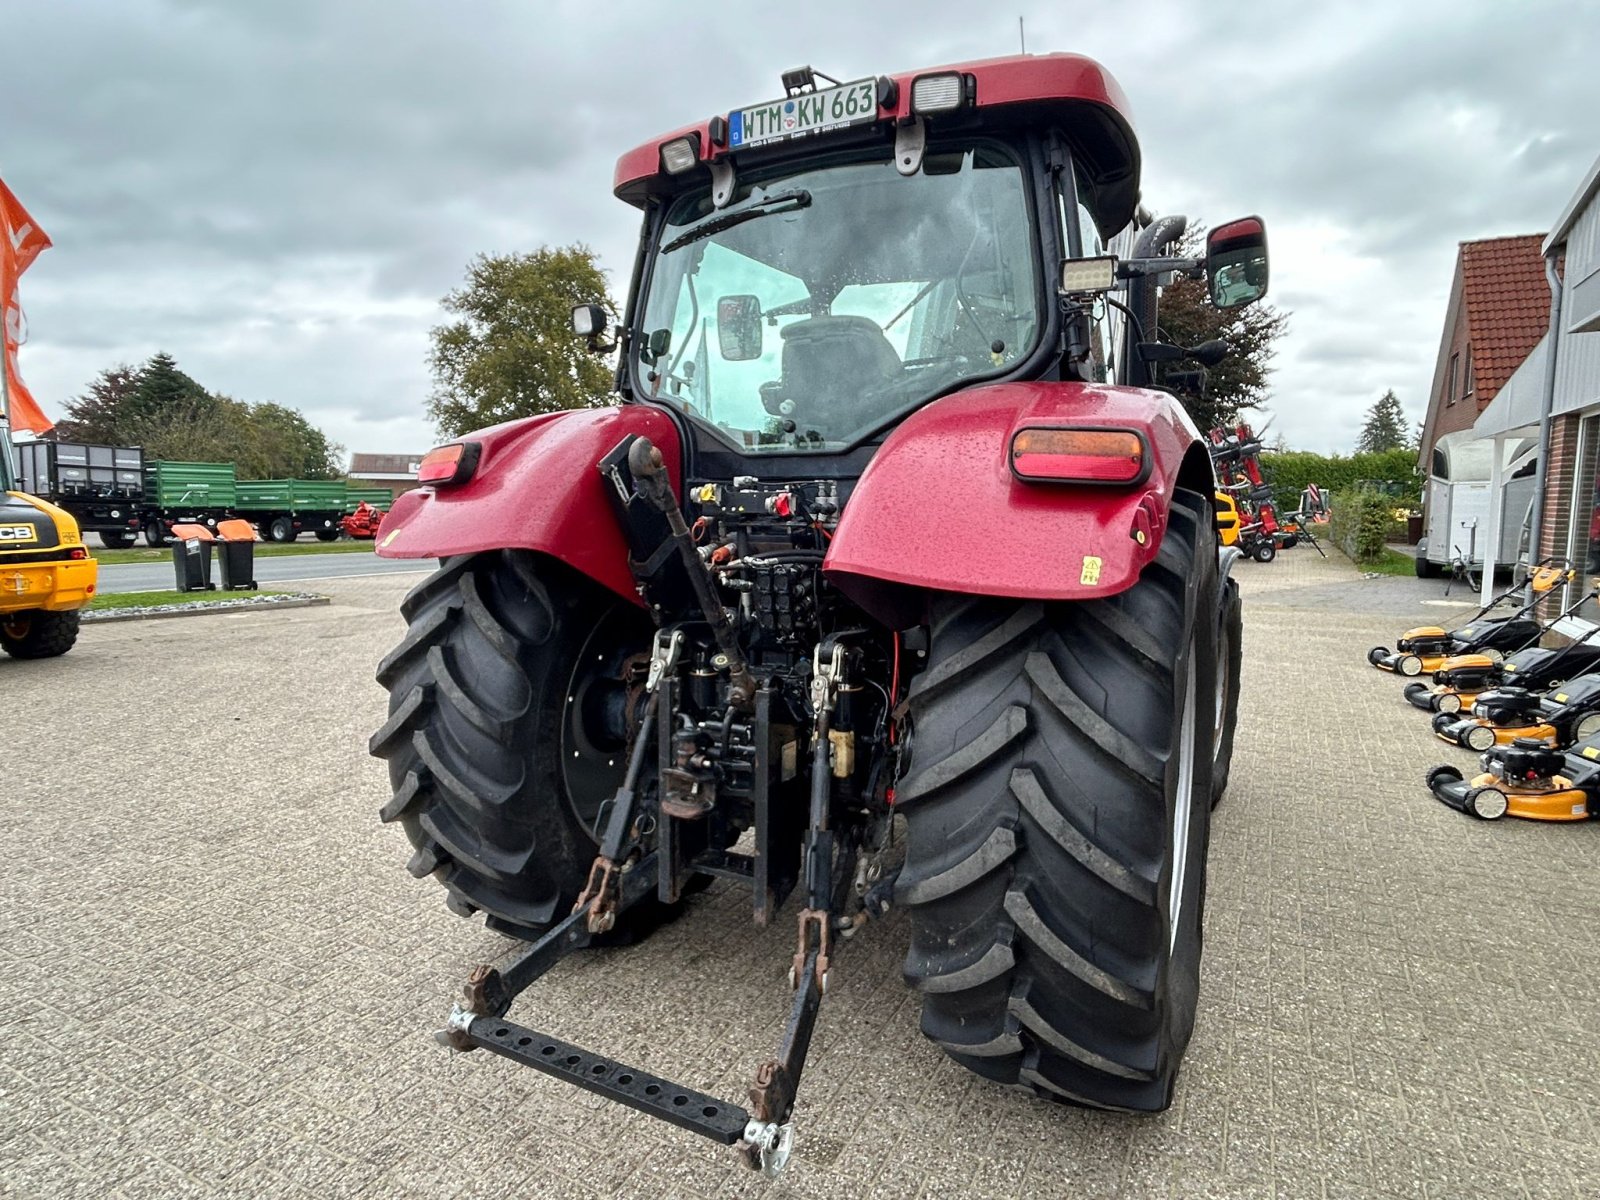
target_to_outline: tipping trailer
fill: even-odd
[[[370,743],[393,784],[380,818],[405,830],[410,874],[441,884],[450,908],[528,943],[472,973],[438,1037],[456,1050],[483,1049],[725,1145],[770,1175],[789,1157],[798,1092],[825,993],[850,969],[849,937],[901,938],[925,1036],[987,1083],[1127,1113],[1167,1109],[1196,1017],[1210,813],[1228,773],[1237,707],[1241,608],[1216,527],[1208,446],[1174,395],[1150,387],[1153,365],[1202,350],[1156,344],[1163,277],[1206,279],[1213,304],[1231,310],[1267,292],[1266,228],[1255,216],[1215,224],[1202,256],[1180,255],[1183,217],[1138,220],[1140,153],[1126,99],[1107,71],[1077,54],[996,59],[839,83],[807,67],[783,74],[784,97],[715,115],[622,155],[614,191],[644,216],[630,293],[616,325],[599,299],[574,310],[574,333],[617,360],[614,404],[501,423],[433,449],[383,522],[379,555],[440,562],[400,605],[409,631],[377,669],[391,712]],[[755,927],[787,921],[784,1036],[737,1101],[707,1094],[519,1022],[512,1005],[567,955],[618,933],[641,938],[692,891],[715,879],[747,897]],[[687,1031],[654,1030],[663,1065]],[[595,1012],[636,1027],[602,997]],[[873,925],[892,906],[905,921]]]
[[[347,487],[344,511],[346,515],[353,514],[361,504],[365,504],[382,512],[387,512],[394,504],[394,494],[391,489],[382,487]]]
[[[344,480],[277,479],[240,481],[238,485],[237,515],[254,522],[265,539],[274,542],[292,542],[303,532],[313,532],[319,541],[331,542],[337,539],[346,510],[348,486]]]
[[[145,502],[140,512],[141,528],[147,545],[154,547],[170,543],[175,524],[198,524],[214,530],[219,522],[232,516],[237,497],[235,464],[159,460],[145,464]]]
[[[141,528],[141,512],[144,502],[144,457],[142,448],[49,441],[32,441],[15,443],[20,489],[47,501],[72,515],[83,535],[94,531],[105,548],[130,547]]]

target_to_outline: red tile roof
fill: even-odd
[[[1463,242],[1460,248],[1464,300],[1478,410],[1487,405],[1548,330],[1551,296],[1545,277],[1541,248],[1543,233]]]

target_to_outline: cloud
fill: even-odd
[[[459,7],[409,0],[244,5],[194,0],[57,0],[7,16],[8,66],[0,75],[5,177],[57,242],[23,284],[33,334],[22,361],[35,393],[53,413],[103,368],[166,348],[202,382],[243,398],[296,405],[352,449],[403,451],[426,446],[427,334],[472,255],[581,241],[596,247],[619,293],[630,275],[638,214],[610,196],[612,165],[623,150],[688,121],[777,93],[779,70],[806,61],[842,78],[1014,52],[1016,17],[946,0],[879,6],[818,0],[801,21],[767,6],[481,2]],[[1024,6],[1030,48],[1088,52],[1117,74],[1133,104],[1144,149],[1146,201],[1207,223],[1259,211],[1272,232],[1274,301],[1295,313],[1273,381],[1279,429],[1297,445],[1348,448],[1366,407],[1391,385],[1414,416],[1426,400],[1458,240],[1546,228],[1598,150],[1588,115],[1600,110],[1600,75],[1587,60],[1594,22],[1583,3],[1496,4],[1192,5],[1152,2],[1117,6]]]

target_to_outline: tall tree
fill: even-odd
[[[198,382],[180,370],[172,356],[163,351],[152,356],[139,371],[137,386],[122,408],[122,419],[127,420],[154,420],[164,425],[181,416],[193,417],[206,408],[209,394]]]
[[[1289,314],[1261,302],[1240,309],[1220,310],[1211,304],[1204,280],[1178,279],[1162,290],[1159,307],[1160,339],[1189,347],[1218,337],[1228,343],[1229,353],[1220,364],[1206,369],[1206,387],[1204,396],[1182,395],[1180,399],[1201,431],[1236,422],[1242,409],[1256,408],[1269,397],[1268,383],[1277,339],[1287,331]],[[1204,253],[1204,229],[1190,229],[1173,253],[1195,257]],[[1168,369],[1188,369],[1192,364],[1179,363]],[[1157,340],[1154,331],[1146,331],[1147,340]]]
[[[55,438],[62,441],[113,444],[120,440],[118,422],[123,409],[137,389],[139,381],[138,371],[130,365],[124,364],[103,370],[92,382],[84,394],[66,403],[64,418],[55,426]]]
[[[1408,446],[1408,428],[1401,405],[1394,391],[1390,389],[1368,410],[1356,447],[1358,453],[1376,453]]]
[[[606,279],[588,247],[577,245],[502,255],[479,255],[468,267],[466,283],[443,298],[443,307],[460,319],[433,329],[430,359],[435,385],[426,409],[444,437],[453,437],[484,426],[530,415],[606,404],[611,378],[611,366],[570,332],[571,310],[575,305],[598,302],[615,311],[607,298]]]

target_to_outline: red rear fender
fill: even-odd
[[[941,399],[912,415],[891,434],[867,468],[845,508],[824,565],[829,578],[872,614],[892,624],[912,617],[920,592],[931,590],[1050,600],[1098,598],[1128,589],[1157,552],[1176,486],[1186,486],[1211,495],[1210,459],[1191,421],[1178,403],[1164,392],[1071,383],[1018,383],[966,390]],[[1134,487],[1022,482],[1010,470],[1010,444],[1014,431],[1031,426],[1111,427],[1138,431],[1148,448],[1150,474]]]
[[[400,495],[379,529],[376,550],[381,557],[438,558],[502,548],[523,548],[550,554],[630,601],[640,603],[628,565],[628,548],[605,494],[597,462],[629,433],[647,436],[662,450],[675,489],[680,483],[681,444],[676,427],[666,414],[641,405],[565,412],[518,420],[467,435],[462,441],[479,443],[482,450],[472,477],[464,483],[437,488],[425,487]]]

